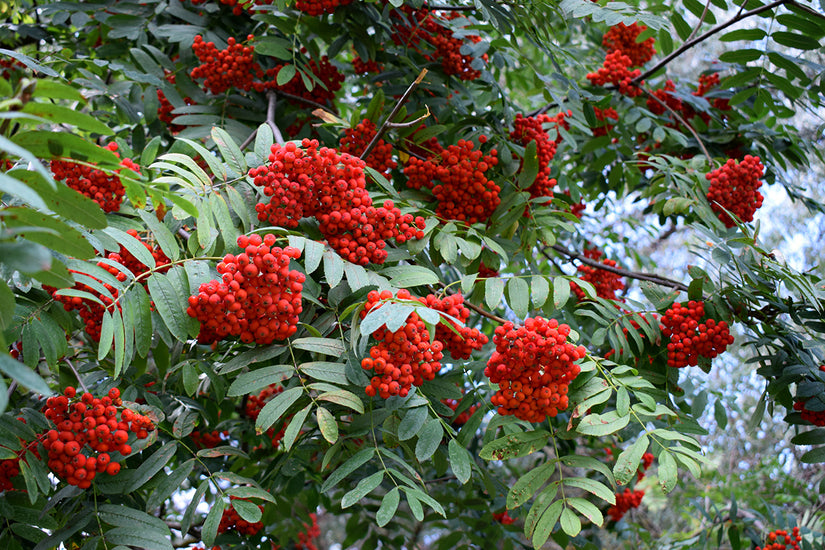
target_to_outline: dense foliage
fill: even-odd
[[[825,94],[825,16],[818,0],[459,2],[435,5],[419,0],[179,0],[64,2],[22,0],[1,5],[0,66],[0,347],[0,546],[7,548],[321,548],[705,548],[823,548],[821,482],[825,457],[825,288],[820,267],[798,270],[760,241],[760,210],[768,186],[820,216],[825,206],[799,175],[822,164],[821,116]],[[710,421],[724,429],[730,417],[769,443],[790,431],[800,460],[782,463],[761,479],[744,473],[709,505],[687,504],[698,479],[714,468],[704,438]],[[711,378],[730,371],[732,387],[758,378],[761,395],[730,410],[718,395],[707,418]],[[704,516],[670,531],[634,518],[647,506]],[[668,276],[657,273],[656,246],[672,242]],[[788,468],[804,473],[805,490],[787,476]],[[701,55],[713,44],[726,44],[719,58]]]

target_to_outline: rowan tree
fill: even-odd
[[[107,0],[102,3],[21,0],[1,5],[0,58],[0,274],[0,546],[16,548],[483,548],[823,548],[821,490],[773,492],[790,469],[820,484],[825,458],[825,286],[821,266],[795,267],[760,240],[762,206],[783,195],[821,221],[825,210],[820,187],[806,188],[800,175],[822,166],[823,46],[825,15],[814,0],[492,2],[224,0]],[[713,507],[685,503],[713,467],[709,429],[724,430],[730,418],[769,441],[791,434],[795,457],[758,482],[762,492],[715,492]],[[733,385],[759,382],[759,395],[730,407],[715,393],[708,413],[711,379],[746,372]],[[682,515],[681,525],[664,528],[644,513],[669,508]]]

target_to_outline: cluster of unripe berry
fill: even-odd
[[[806,408],[807,400],[800,399],[794,403],[793,409],[800,413],[802,420],[810,422],[810,423],[820,427],[825,426],[825,410],[813,411]],[[819,367],[820,371],[825,372],[825,364]]]
[[[257,534],[263,527],[263,523],[260,521],[253,523],[248,522],[240,517],[236,510],[230,505],[224,509],[218,528],[218,533],[223,533],[231,530],[235,530],[240,534],[249,536]],[[230,501],[237,500],[249,500],[236,497],[230,495]],[[259,509],[263,512],[263,505],[258,505]]]
[[[327,147],[320,148],[317,140],[303,139],[302,148],[291,142],[281,146],[277,144],[272,146],[268,164],[250,170],[249,175],[271,200],[255,205],[259,220],[290,229],[295,228],[302,217],[313,216],[319,221],[319,229],[331,247],[350,262],[362,265],[383,263],[387,258],[386,241],[393,238],[399,243],[423,237],[424,218],[401,213],[391,201],[385,201],[382,207],[375,208],[367,191],[363,160]]]
[[[201,64],[193,69],[190,74],[193,80],[204,79],[203,86],[205,90],[215,95],[221,94],[231,88],[247,91],[251,89],[255,79],[262,80],[264,73],[260,66],[253,58],[254,46],[245,46],[232,37],[227,40],[228,46],[223,50],[218,50],[213,41],[206,42],[200,34],[194,37],[193,50]],[[246,40],[250,41],[254,39],[254,35],[248,35]]]
[[[408,317],[405,324],[393,333],[384,324],[373,332],[372,336],[378,343],[371,348],[368,357],[362,360],[361,365],[364,370],[374,370],[374,375],[364,392],[370,396],[378,395],[385,399],[395,395],[406,396],[413,385],[418,387],[426,380],[432,380],[441,367],[444,345],[440,340],[435,339],[430,343],[430,335],[423,321],[414,311]],[[391,291],[371,291],[367,296],[367,301],[360,315],[362,319],[369,313],[394,297]],[[401,289],[397,293],[397,299],[402,300],[414,300],[408,290]]]
[[[84,195],[98,203],[104,212],[115,212],[119,210],[125,194],[125,189],[118,174],[119,170],[111,174],[89,166],[70,161],[56,159],[51,161],[51,170],[56,181],[65,181],[67,186]],[[139,167],[130,159],[122,159],[121,166],[139,173]],[[113,142],[103,147],[117,155],[117,143]]]
[[[296,332],[299,314],[302,310],[302,293],[305,275],[289,268],[291,259],[300,258],[300,251],[293,247],[282,248],[274,246],[277,239],[275,235],[268,234],[263,237],[254,235],[238,237],[237,244],[243,250],[239,255],[227,254],[217,266],[221,280],[214,280],[200,285],[198,294],[189,297],[188,315],[197,319],[202,324],[198,340],[202,343],[212,343],[229,336],[239,337],[242,342],[266,345],[276,340],[284,340]]]
[[[631,59],[631,66],[642,66],[650,60],[656,52],[654,45],[655,39],[652,37],[640,42],[637,41],[638,36],[648,28],[644,25],[640,25],[634,22],[630,25],[626,26],[622,23],[612,27],[608,31],[603,37],[602,41],[602,45],[607,52],[618,50]]]
[[[55,424],[56,428],[46,432],[43,444],[48,453],[48,466],[54,474],[72,484],[84,489],[89,487],[96,474],[105,472],[110,475],[115,475],[122,469],[117,456],[124,458],[133,452],[129,442],[131,432],[138,439],[146,439],[155,426],[149,418],[123,407],[119,390],[113,387],[105,397],[97,398],[87,391],[78,397],[75,388],[67,386],[62,395],[48,398],[44,412],[45,416]]]
[[[729,344],[733,343],[733,338],[725,321],[717,322],[713,319],[707,319],[703,322],[705,314],[703,302],[690,300],[686,306],[678,302],[673,304],[662,317],[660,327],[664,336],[670,339],[667,345],[668,355],[668,366],[678,368],[697,365],[699,356],[711,359],[724,352]]]
[[[767,541],[764,547],[757,546],[755,550],[800,550],[800,545],[802,538],[799,532],[799,528],[795,526],[789,534],[786,530],[781,529],[770,532],[767,537]]]
[[[566,340],[571,328],[555,319],[526,318],[524,325],[516,329],[510,321],[495,329],[494,341],[496,348],[485,369],[485,374],[491,382],[499,384],[499,388],[491,399],[501,415],[514,415],[520,419],[532,422],[542,422],[547,416],[554,417],[568,406],[568,386],[580,372],[580,367],[574,363],[586,354],[584,346],[576,346]]]
[[[616,503],[609,508],[607,513],[614,522],[619,522],[630,509],[639,507],[645,494],[644,490],[636,490],[632,491],[628,488],[625,488],[624,491],[615,495]]]
[[[472,35],[465,36],[463,40],[453,36],[453,31],[446,22],[462,16],[457,13],[448,13],[442,16],[426,8],[417,9],[404,4],[400,9],[392,11],[393,29],[392,39],[398,45],[404,44],[422,54],[427,61],[440,62],[445,75],[454,75],[465,81],[475,80],[481,76],[481,71],[472,67],[474,57],[462,54],[461,49],[465,42],[476,43],[480,41],[480,37]],[[483,54],[480,59],[487,61],[487,54]],[[426,50],[422,42],[431,48]]]
[[[509,134],[512,140],[526,147],[530,142],[535,142],[538,164],[538,172],[534,181],[527,190],[530,194],[531,199],[539,197],[548,197],[552,198],[556,180],[549,177],[551,170],[550,163],[556,154],[557,143],[561,141],[561,133],[557,134],[556,140],[551,139],[544,127],[545,124],[557,123],[556,118],[543,114],[527,117],[518,112],[514,121],[514,130]]]
[[[353,128],[346,129],[340,141],[340,151],[356,157],[360,156],[377,133],[376,123],[368,119],[364,119]],[[391,144],[379,139],[365,160],[366,165],[386,175],[393,169],[397,167],[397,163],[393,158],[393,149]]]
[[[281,384],[273,383],[262,390],[256,395],[250,395],[247,399],[244,408],[245,415],[252,420],[256,420],[264,406],[275,396],[283,392],[284,388]],[[285,434],[285,424],[281,426],[280,430],[276,432],[274,428],[269,428],[266,433],[274,448],[277,450]]]
[[[742,222],[752,222],[755,211],[763,204],[763,196],[758,190],[762,184],[760,180],[764,173],[764,167],[761,163],[759,157],[746,155],[741,162],[729,158],[724,165],[706,175],[706,179],[711,183],[707,196],[713,210],[726,227],[732,228],[735,224],[732,218],[722,207],[736,215]]]
[[[616,292],[624,289],[625,287],[620,275],[616,273],[585,264],[581,264],[577,269],[579,273],[579,278],[584,281],[589,282],[595,287],[597,296],[606,299],[613,300],[617,300]],[[586,296],[583,290],[576,283],[571,281],[569,286],[579,301],[585,300]],[[599,249],[589,249],[585,248],[584,253],[585,257],[595,260],[599,260],[603,254]],[[602,259],[601,263],[609,267],[617,267],[617,261],[610,259]]]
[[[635,97],[641,94],[642,90],[631,82],[636,78],[641,75],[640,69],[629,70],[633,63],[629,56],[623,54],[621,50],[614,50],[607,54],[603,66],[593,73],[589,73],[585,76],[595,86],[603,86],[610,84],[618,87],[620,93],[629,97]]]
[[[436,215],[445,220],[456,220],[471,224],[487,221],[500,203],[500,187],[494,182],[487,179],[485,172],[498,164],[497,149],[492,149],[486,155],[480,150],[474,149],[475,145],[472,141],[462,140],[442,150],[438,155],[425,159],[410,157],[404,169],[407,179],[407,186],[414,189],[426,188],[431,190],[434,198],[437,202]],[[483,135],[479,137],[480,143],[485,143],[488,139]]]

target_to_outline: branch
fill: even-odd
[[[463,305],[484,317],[494,321],[498,323],[503,324],[507,322],[507,320],[492,313],[486,310],[481,307],[471,303],[469,301],[465,301]],[[449,291],[448,286],[443,282],[439,282],[439,287],[444,290]]]
[[[69,367],[74,374],[77,379],[79,384],[84,391],[85,392],[89,392],[87,387],[81,378],[80,375],[72,363],[69,359],[64,359],[65,362]]]
[[[610,266],[576,252],[571,251],[561,245],[555,244],[551,248],[557,252],[571,259],[575,259],[587,265],[633,279],[648,281],[656,284],[686,292],[688,291],[688,286],[678,281],[657,275],[640,272],[635,272],[616,267]],[[545,247],[540,250],[545,257],[550,258]]]
[[[819,18],[825,20],[825,14],[816,11],[811,8],[800,3],[794,0],[790,0],[789,4],[811,15]]]
[[[792,0],[775,0],[775,1],[765,5],[743,13],[738,14],[726,22],[719,25],[713,28],[701,35],[691,40],[686,41],[683,45],[658,62],[652,67],[631,81],[635,84],[646,79],[686,51],[739,21],[787,3],[792,2]]]
[[[707,0],[700,18],[698,22],[691,33],[687,39],[687,41],[691,40],[696,34],[701,27],[709,10],[709,5],[710,7],[711,0]]]
[[[275,122],[275,110],[277,102],[277,94],[272,90],[267,91],[268,105],[266,118],[266,122],[271,129],[273,133],[275,141],[278,145],[284,145],[284,140],[279,128],[278,127]]]
[[[713,161],[712,156],[711,156],[698,133],[675,111],[665,102],[643,86],[634,82],[634,85],[665,108],[680,123],[686,127],[696,140],[701,150],[708,160],[712,165]]]
[[[475,11],[477,7],[473,6],[450,6],[424,5],[423,8],[432,11]]]
[[[398,101],[391,112],[385,120],[365,149],[360,156],[361,161],[365,159],[381,138],[386,132],[392,119],[394,118],[413,91],[424,78],[427,73],[427,69],[423,69],[413,83],[411,84]]]

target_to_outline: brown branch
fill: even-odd
[[[556,244],[549,247],[557,252],[571,259],[575,259],[587,265],[613,273],[633,279],[648,281],[656,284],[686,292],[688,291],[688,286],[678,281],[657,275],[647,273],[631,271],[621,268],[610,266],[591,258],[570,250],[560,245]],[[550,258],[545,247],[540,250],[544,256]]]
[[[816,11],[811,8],[800,3],[794,0],[790,0],[789,4],[811,15],[819,18],[825,20],[825,14]]]
[[[711,164],[713,163],[712,157],[697,132],[684,119],[665,102],[663,101],[649,90],[639,84],[634,82],[635,86],[661,105],[680,123],[686,127],[696,140],[703,153]]]
[[[688,40],[670,54],[658,62],[652,67],[632,80],[634,84],[641,82],[668,64],[683,53],[693,47],[741,20],[793,1],[791,0],[775,0],[775,1],[765,5],[743,13],[738,14],[729,20],[709,30],[703,34],[691,40]]]
[[[89,392],[87,387],[81,378],[79,372],[75,368],[72,362],[67,358],[63,360],[69,367],[74,374],[77,379],[79,384],[84,391],[85,392]]]
[[[708,13],[711,0],[707,0],[702,13],[698,22],[687,39],[687,41],[691,40],[696,34],[703,24],[707,14]]]
[[[423,8],[432,11],[475,11],[477,7],[473,6],[446,6],[428,5],[424,5]]]
[[[304,97],[279,90],[275,91],[280,96],[302,102],[325,110],[329,110],[329,107],[320,103]]]
[[[466,307],[474,311],[480,315],[486,318],[499,323],[504,324],[507,320],[492,313],[486,310],[481,307],[471,303],[465,300],[464,304]],[[445,291],[449,291],[448,286],[443,282],[439,282],[439,287]],[[431,291],[435,290],[430,287]]]
[[[267,91],[268,104],[266,122],[272,131],[274,136],[275,142],[279,145],[284,145],[284,140],[280,130],[275,122],[275,112],[277,101],[277,94],[272,90]]]
[[[424,78],[427,73],[427,69],[423,69],[415,80],[407,89],[398,101],[390,113],[360,156],[360,160],[364,160],[375,146],[387,130],[391,121],[399,111],[401,107],[409,97],[413,91]]]

